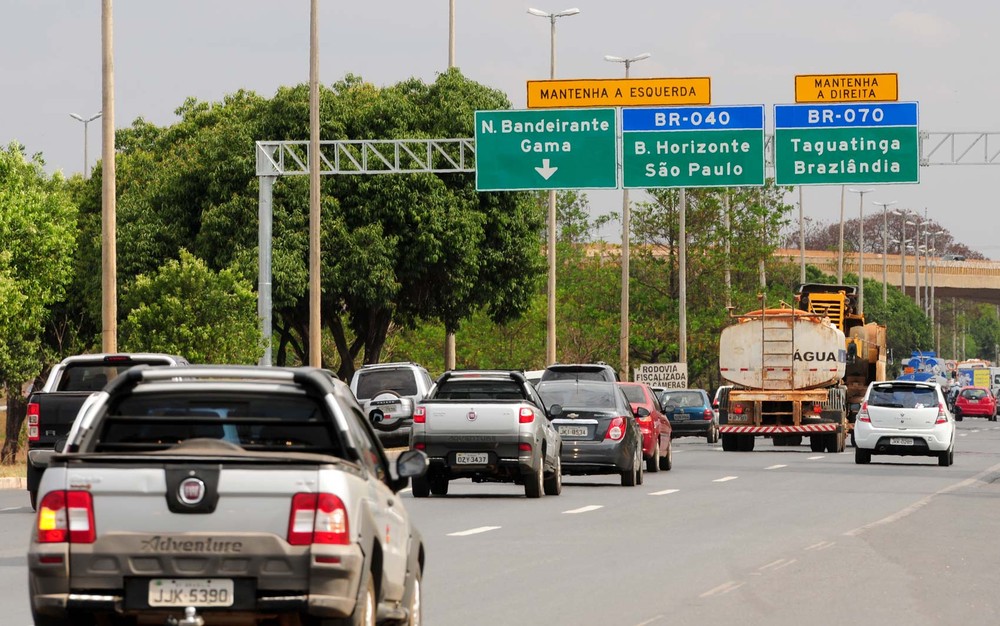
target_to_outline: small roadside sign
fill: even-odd
[[[634,370],[634,381],[671,389],[684,389],[688,388],[687,363],[659,363],[643,364]]]
[[[898,75],[894,73],[875,73],[873,74],[841,74],[797,75],[795,79],[795,99],[797,103],[825,103],[870,101],[875,102],[893,102],[898,100]]]
[[[707,105],[711,103],[711,81],[709,77],[690,77],[686,78],[651,78],[548,80],[527,81],[527,105],[529,109],[575,107],[616,107],[692,105]]]
[[[552,109],[539,111],[525,110],[475,111],[476,165],[476,191],[544,190],[549,189],[591,189],[618,188],[616,109]]]

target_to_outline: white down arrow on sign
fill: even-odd
[[[558,167],[550,167],[550,159],[542,159],[542,167],[537,167],[533,168],[544,178],[542,179],[548,180],[558,169]]]

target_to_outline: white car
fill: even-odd
[[[873,455],[904,455],[937,457],[940,466],[951,466],[954,456],[955,424],[940,387],[933,383],[908,381],[884,381],[871,383],[858,413],[854,429],[856,464],[869,464]]]

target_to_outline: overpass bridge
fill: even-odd
[[[988,260],[968,260],[962,261],[942,260],[939,256],[927,258],[920,256],[919,283],[922,289],[925,285],[933,285],[935,299],[952,297],[1000,305],[1000,262]],[[805,250],[805,261],[807,265],[813,265],[825,273],[836,276],[838,252]],[[864,253],[864,276],[866,280],[883,281],[883,255],[879,253]],[[889,254],[886,258],[886,277],[889,285],[900,287],[903,263],[900,254]],[[917,257],[908,254],[905,258],[905,292],[913,298],[917,281]],[[845,274],[858,274],[859,260],[858,252],[845,252],[843,269]],[[800,258],[800,249],[780,249],[774,255],[785,258],[798,265]]]

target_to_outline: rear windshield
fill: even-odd
[[[679,392],[664,392],[660,397],[661,404],[665,406],[669,405],[677,407],[695,407],[704,406],[705,402],[700,393],[689,391],[681,391]]]
[[[103,420],[95,451],[147,451],[164,449],[187,439],[208,438],[228,441],[249,450],[309,452],[342,456],[340,441],[317,399],[304,396],[281,395],[225,397],[170,394],[156,395],[136,394],[123,399]]]
[[[606,368],[602,366],[580,367],[571,367],[546,369],[542,374],[541,381],[558,380],[578,380],[601,381],[613,382],[614,378],[611,376]]]
[[[525,396],[520,387],[515,381],[451,378],[440,384],[435,394],[435,399],[449,400],[484,399],[509,400],[523,400]]]
[[[987,397],[987,391],[984,389],[966,389],[961,392],[960,396],[967,399],[980,400]]]
[[[68,364],[62,374],[56,391],[99,391],[110,381],[133,366],[133,362],[126,362],[119,364]]]
[[[359,400],[365,400],[373,398],[383,391],[392,391],[402,396],[413,396],[417,394],[417,384],[413,369],[379,369],[368,371],[361,371],[358,376],[356,396]]]
[[[645,393],[641,387],[633,385],[623,385],[622,388],[627,398],[630,403],[646,403],[646,398]]]
[[[871,406],[893,408],[914,408],[937,407],[938,401],[936,392],[933,388],[925,387],[901,386],[880,386],[872,389],[867,402]]]
[[[539,384],[538,392],[547,407],[557,403],[564,407],[574,407],[596,409],[617,409],[614,396],[615,390],[611,385],[598,387],[579,385],[553,385]]]

